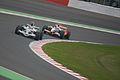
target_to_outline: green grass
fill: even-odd
[[[94,44],[90,44],[77,42],[73,43],[74,42],[54,42],[56,43],[51,43],[47,44],[42,47],[45,52],[55,60],[60,63],[67,67],[67,68],[71,69],[76,72],[80,73],[82,76],[86,77],[90,80],[120,80],[120,46],[103,45]]]

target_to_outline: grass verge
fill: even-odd
[[[7,69],[7,68],[0,66],[0,76],[5,79],[4,80],[33,80],[30,78],[15,72],[9,69]],[[0,79],[1,80],[1,79]],[[2,80],[3,80],[3,79]]]
[[[120,46],[103,45],[93,44],[84,43],[76,42],[54,42],[56,43],[51,43],[47,44],[42,47],[45,52],[46,53],[53,58],[53,59],[62,64],[68,68],[74,71],[79,73],[83,76],[87,77],[90,80],[120,80]]]

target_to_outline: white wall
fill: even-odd
[[[69,0],[69,2],[68,6],[71,7],[72,7],[84,10],[94,12],[108,15],[118,17],[120,18],[120,8],[116,8],[108,6],[106,6],[94,3],[90,2],[86,2],[77,0]]]

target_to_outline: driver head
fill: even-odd
[[[61,25],[57,24],[56,23],[55,27],[59,27]]]
[[[35,24],[35,22],[31,22],[31,26],[34,26]]]

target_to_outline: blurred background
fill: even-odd
[[[120,0],[80,0],[83,1],[92,2],[104,5],[115,7],[120,8]]]

